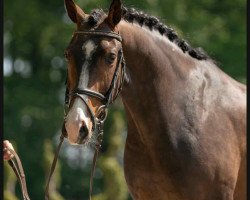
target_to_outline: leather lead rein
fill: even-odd
[[[65,120],[69,109],[70,103],[71,98],[80,98],[84,103],[86,105],[91,116],[91,120],[93,124],[93,129],[92,131],[96,132],[97,136],[97,143],[95,146],[95,150],[92,163],[90,182],[89,195],[89,200],[91,200],[91,198],[93,187],[93,179],[95,171],[96,163],[98,155],[100,150],[103,137],[103,126],[107,116],[107,109],[109,105],[113,103],[118,96],[122,89],[123,84],[125,75],[125,61],[123,55],[122,49],[120,49],[118,53],[118,60],[111,84],[105,96],[98,92],[87,89],[81,89],[77,88],[70,92],[66,87],[65,102]],[[60,141],[56,151],[50,171],[45,191],[45,200],[49,200],[49,186],[51,178],[55,169],[59,154],[60,149],[65,137],[67,137],[67,133],[65,127],[65,121],[64,121],[62,129],[62,133],[60,137]],[[91,35],[104,36],[114,38],[121,42],[123,41],[120,35],[114,32],[90,31],[75,31],[74,34],[82,34]],[[102,102],[102,105],[98,108],[96,117],[87,102],[82,95],[85,95],[93,97]],[[118,76],[121,68],[121,78],[118,84]],[[101,118],[98,118],[101,113],[103,114]],[[116,88],[117,92],[114,94]]]
[[[111,84],[105,96],[98,92],[87,89],[79,89],[77,88],[70,93],[66,87],[65,104],[65,119],[66,117],[70,103],[70,97],[80,98],[84,102],[87,107],[90,114],[93,125],[93,131],[95,131],[97,135],[97,143],[95,146],[95,150],[92,164],[90,181],[89,196],[89,200],[91,200],[91,196],[93,188],[93,179],[95,171],[96,163],[98,155],[100,150],[103,137],[103,126],[107,116],[107,109],[110,104],[117,98],[122,89],[125,73],[125,61],[124,61],[122,49],[118,52],[118,60]],[[17,167],[13,159],[9,159],[8,163],[11,167],[16,175],[20,183],[21,188],[23,197],[24,200],[30,200],[27,189],[25,176],[21,161],[19,157],[16,152],[9,148],[5,148],[4,151],[9,150],[14,156],[17,162]],[[62,133],[60,137],[60,141],[56,150],[55,154],[50,170],[45,190],[45,200],[49,200],[49,187],[52,176],[54,172],[59,155],[60,150],[65,137],[67,137],[67,133],[65,127],[65,120],[62,129]],[[110,37],[114,38],[121,42],[122,40],[121,36],[114,32],[90,31],[76,31],[75,34],[83,34],[96,35]],[[87,102],[82,95],[94,97],[103,103],[97,110],[97,115],[96,117]],[[121,65],[121,78],[119,83],[118,88],[116,88],[118,81],[118,76]],[[115,89],[118,89],[115,95],[114,93]],[[98,115],[102,114],[101,119]]]

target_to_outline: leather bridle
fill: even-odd
[[[93,185],[93,178],[97,159],[99,151],[100,150],[103,136],[103,127],[105,120],[107,116],[107,110],[109,105],[112,104],[119,94],[121,92],[124,81],[125,75],[125,61],[123,56],[122,47],[118,53],[118,59],[114,73],[110,86],[106,94],[104,95],[100,93],[86,88],[82,89],[77,88],[69,92],[67,87],[66,89],[65,100],[65,114],[64,121],[62,129],[62,133],[60,137],[60,141],[56,150],[54,158],[51,166],[45,191],[45,200],[49,200],[49,186],[51,178],[55,169],[59,153],[61,147],[65,137],[67,137],[67,133],[65,127],[65,122],[70,106],[70,102],[72,98],[80,98],[84,103],[87,107],[90,114],[93,125],[92,131],[97,134],[97,142],[95,145],[95,151],[92,165],[90,181],[89,200],[91,200],[91,197]],[[9,150],[13,155],[17,162],[17,166],[12,158],[7,162],[12,168],[14,172],[19,179],[24,200],[30,200],[27,189],[25,176],[21,161],[15,151],[6,147],[4,150],[5,151]],[[120,35],[114,32],[92,31],[76,31],[75,34],[84,34],[89,35],[104,36],[114,38],[120,42],[122,42],[122,39]],[[102,103],[95,115],[84,97],[84,95],[96,98]],[[119,79],[118,75],[121,70],[120,79]]]
[[[83,89],[76,88],[69,92],[67,88],[65,98],[65,117],[67,116],[69,108],[70,108],[71,99],[76,98],[80,98],[84,103],[86,105],[89,112],[91,116],[91,120],[93,125],[92,131],[96,131],[94,130],[99,127],[100,122],[104,121],[107,115],[107,109],[109,105],[113,103],[113,102],[117,97],[122,89],[125,73],[125,62],[123,56],[122,48],[118,51],[117,62],[116,67],[114,73],[110,86],[105,95],[102,94],[98,92],[88,89],[87,88]],[[77,31],[73,32],[76,34],[95,35],[100,36],[104,36],[114,38],[120,42],[122,42],[122,39],[120,35],[114,32],[92,31]],[[85,100],[84,95],[92,97],[96,99],[101,102],[102,105],[98,108],[96,114],[94,114],[94,113],[88,104],[86,98]],[[118,76],[121,68],[121,72],[120,83],[118,83]],[[115,90],[117,86],[118,86],[116,94],[114,94]]]
[[[92,166],[91,172],[90,183],[89,196],[89,200],[91,200],[92,189],[93,185],[93,177],[95,169],[97,157],[100,149],[103,137],[103,127],[105,120],[107,116],[107,110],[109,105],[112,104],[119,94],[121,92],[124,81],[125,75],[125,69],[126,65],[124,60],[122,48],[118,52],[117,62],[113,77],[110,86],[105,95],[102,94],[96,91],[91,90],[87,88],[84,89],[76,88],[69,92],[68,87],[66,88],[65,99],[65,108],[64,115],[65,113],[64,121],[62,129],[62,133],[60,137],[60,141],[56,151],[49,175],[48,180],[45,191],[45,200],[49,200],[49,187],[50,181],[56,166],[56,164],[61,146],[65,137],[67,137],[67,132],[65,128],[65,122],[71,103],[72,98],[79,98],[83,101],[87,108],[90,114],[93,126],[92,130],[97,136],[97,142],[94,147],[95,149]],[[113,38],[122,43],[122,39],[119,34],[114,32],[96,31],[75,31],[74,34],[79,34],[99,36],[103,36]],[[94,98],[101,102],[101,106],[98,108],[96,113],[94,113],[85,98],[85,96],[93,97]],[[120,79],[118,78],[120,73]]]

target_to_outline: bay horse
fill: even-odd
[[[104,111],[115,99],[120,91],[126,114],[128,130],[125,147],[124,162],[125,179],[133,199],[138,200],[246,200],[246,86],[238,82],[219,69],[216,64],[204,51],[193,48],[184,40],[179,37],[174,30],[160,22],[158,18],[146,14],[140,11],[124,7],[120,0],[113,0],[107,13],[99,9],[95,9],[89,14],[85,13],[82,9],[71,0],[64,0],[65,6],[69,17],[76,25],[76,29],[68,46],[65,51],[65,56],[68,61],[67,92],[69,99],[69,110],[66,115],[64,125],[69,142],[76,145],[93,141],[96,124],[95,117],[101,115],[107,115]]]

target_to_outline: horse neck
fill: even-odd
[[[160,134],[162,131],[166,132],[166,125],[168,118],[169,112],[168,108],[173,104],[171,96],[176,94],[175,90],[177,85],[181,85],[186,78],[186,73],[195,65],[195,61],[189,55],[185,55],[179,47],[171,42],[165,37],[160,35],[159,33],[139,26],[135,24],[133,25],[123,21],[120,23],[119,30],[123,40],[123,48],[127,69],[126,73],[128,81],[122,92],[122,98],[125,108],[128,120],[128,127],[136,127],[137,131],[143,134],[150,134],[151,130]]]
[[[198,122],[190,125],[194,126],[205,121],[208,115],[206,109],[210,110],[213,109],[213,100],[220,96],[220,107],[225,110],[229,109],[228,106],[233,105],[238,102],[236,96],[242,96],[243,105],[245,100],[241,93],[245,91],[245,86],[237,82],[223,72],[215,65],[210,61],[200,61],[191,57],[187,53],[183,53],[179,47],[157,32],[148,29],[135,24],[132,24],[122,21],[118,27],[123,40],[123,48],[127,69],[126,73],[128,81],[122,92],[122,98],[125,108],[128,120],[128,127],[131,132],[137,132],[139,136],[138,139],[151,143],[160,143],[164,136],[169,141],[180,125],[188,121],[191,123]],[[203,113],[202,106],[204,106],[205,111]],[[188,116],[188,120],[184,119]]]

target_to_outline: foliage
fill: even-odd
[[[35,0],[18,0],[14,2],[5,0],[4,11],[4,55],[5,59],[4,66],[4,124],[5,138],[16,141],[26,174],[29,192],[32,199],[44,199],[44,186],[46,174],[44,167],[44,156],[48,154],[44,146],[48,140],[53,142],[54,147],[58,141],[58,136],[63,118],[64,83],[66,71],[66,64],[63,58],[63,52],[69,41],[75,27],[69,20],[64,9],[63,1],[55,0],[45,0],[41,1]],[[166,1],[160,0],[141,0],[137,1],[128,0],[124,1],[126,6],[133,6],[149,13],[160,17],[164,23],[173,27],[184,38],[194,46],[200,46],[208,52],[218,62],[220,67],[231,76],[241,81],[245,82],[246,64],[246,0],[240,0],[204,0],[180,1],[170,0]],[[117,113],[111,111],[105,127],[105,134],[103,150],[99,163],[98,169],[100,176],[95,178],[95,194],[104,196],[108,194],[107,185],[116,185],[116,193],[120,195],[120,199],[127,199],[126,190],[122,176],[121,157],[124,146],[119,145],[125,141],[121,134],[113,133],[115,128],[111,126],[114,119],[119,118],[117,124],[122,127],[124,126]],[[83,163],[84,167],[72,164],[67,157],[61,157],[61,172],[57,184],[58,192],[66,199],[80,199],[87,198],[87,188],[84,193],[80,185],[88,185],[91,159]],[[79,5],[87,12],[94,8],[109,8],[110,0],[91,0],[82,1],[78,0]],[[121,103],[117,103],[112,109],[123,114]],[[21,192],[16,185],[17,197],[21,198]],[[11,172],[5,170],[5,181]],[[109,180],[115,182],[114,184],[108,183],[107,178],[114,174]]]

